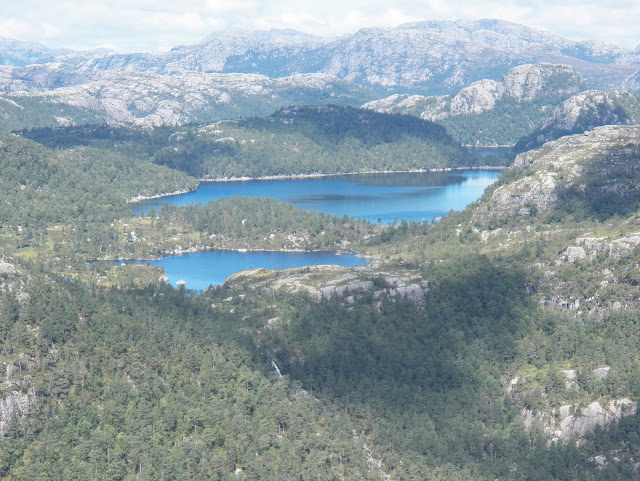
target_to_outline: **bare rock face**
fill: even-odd
[[[542,129],[552,128],[557,130],[572,131],[576,129],[584,131],[602,125],[622,125],[636,122],[640,120],[630,116],[631,111],[639,109],[640,101],[637,96],[628,92],[606,92],[594,90],[587,90],[569,98],[556,108],[550,118],[543,124]],[[626,108],[622,108],[623,104]]]
[[[13,391],[6,396],[0,399],[0,436],[4,434],[4,430],[8,422],[15,417],[21,417],[28,409],[31,404],[32,397],[27,394],[24,394],[17,391]]]
[[[568,262],[573,262],[580,259],[585,259],[587,256],[585,251],[584,248],[580,247],[568,247],[566,250],[566,257]]]
[[[25,98],[56,105],[66,105],[94,115],[109,124],[130,124],[150,127],[164,125],[180,125],[202,117],[215,120],[232,116],[237,112],[236,116],[261,113],[268,114],[280,107],[296,103],[305,103],[308,94],[332,103],[358,103],[367,98],[361,90],[333,76],[322,74],[303,74],[274,79],[262,75],[250,74],[206,74],[198,72],[178,71],[169,75],[146,72],[129,72],[100,71],[89,74],[83,73],[64,73],[52,67],[35,66],[26,68],[0,67],[0,92],[18,101]],[[73,119],[58,119],[58,123],[73,123]]]
[[[566,96],[579,92],[583,87],[582,77],[571,66],[542,63],[521,65],[508,71],[500,81],[490,80],[479,80],[462,89],[456,94],[445,96],[427,97],[416,95],[393,95],[387,98],[366,103],[362,107],[382,112],[416,115],[426,120],[437,121],[445,118],[479,114],[492,110],[501,99],[513,99],[517,101],[530,101],[541,96]]]
[[[640,71],[639,71],[625,79],[620,88],[621,90],[633,92],[640,92]],[[640,46],[636,50],[637,53],[640,54]]]
[[[420,305],[424,304],[426,292],[424,286],[415,283],[405,286],[400,286],[393,288],[388,289],[387,293],[392,297],[397,296],[404,300],[411,302],[415,304]]]
[[[309,288],[308,290],[313,299],[318,301],[331,299],[333,297],[343,297],[348,293],[359,291],[367,290],[371,289],[374,285],[372,281],[355,281],[340,285],[322,287],[318,289]]]
[[[237,273],[227,278],[226,282],[233,284],[239,282],[253,289],[258,289],[270,292],[278,291],[293,292],[307,292],[314,301],[319,302],[336,297],[342,297],[349,303],[354,303],[356,298],[367,292],[373,293],[374,299],[380,299],[385,296],[389,298],[411,302],[418,305],[423,305],[428,291],[427,281],[423,280],[418,272],[407,269],[391,271],[379,271],[375,266],[367,265],[349,268],[334,266],[312,266],[276,272],[272,272],[262,269]]]
[[[550,62],[569,64],[583,70],[593,85],[604,87],[618,86],[629,75],[630,65],[639,65],[640,54],[606,42],[592,41],[575,42],[542,30],[495,19],[485,19],[474,21],[430,21],[407,23],[394,28],[369,28],[337,38],[323,38],[289,30],[276,30],[239,33],[216,33],[193,45],[180,46],[159,54],[134,53],[122,54],[103,49],[92,52],[78,52],[49,49],[43,46],[4,39],[0,39],[0,63],[16,66],[48,63],[70,72],[131,71],[167,74],[186,70],[206,73],[241,72],[283,77],[302,72],[326,73],[381,91],[397,90],[427,93],[447,93],[487,76],[496,79],[514,65],[529,63]]]
[[[509,97],[520,100],[530,100],[542,95],[556,94],[570,94],[578,92],[582,84],[582,77],[571,67],[567,65],[557,65],[545,63],[538,64],[529,64],[521,65],[512,69],[507,72],[502,80],[504,88],[504,94]]]
[[[12,264],[11,263],[0,260],[0,274],[14,274],[18,273],[16,267]]]
[[[489,199],[480,201],[476,216],[483,217],[491,215],[500,217],[517,214],[524,207],[536,205],[538,212],[546,212],[555,207],[558,198],[557,191],[558,186],[567,187],[572,185],[592,161],[605,157],[632,154],[640,148],[640,126],[603,126],[583,134],[568,136],[547,144],[536,150],[519,154],[510,168],[520,170],[522,175],[514,181],[496,188]]]
[[[595,90],[588,90],[571,96],[554,108],[552,115],[545,119],[540,127],[518,142],[514,148],[514,152],[522,152],[536,148],[546,142],[552,141],[564,136],[588,131],[600,126],[609,125],[628,125],[640,123],[640,95],[628,92],[616,91],[607,92]]]
[[[640,53],[622,48],[610,43],[593,41],[576,42],[542,30],[495,19],[484,19],[475,21],[431,21],[407,23],[393,28],[369,28],[337,38],[323,38],[290,30],[277,30],[236,33],[216,33],[193,45],[181,45],[159,54],[140,53],[122,54],[105,49],[88,52],[49,49],[45,46],[0,38],[0,64],[21,67],[37,64],[54,66],[62,72],[93,74],[104,71],[149,73],[165,75],[179,72],[218,73],[235,72],[264,75],[274,78],[287,77],[303,72],[329,74],[367,88],[389,93],[404,92],[429,95],[450,93],[484,78],[496,80],[514,65],[550,62],[571,65],[582,73],[593,86],[605,89],[619,88],[624,80],[630,86],[634,81],[628,78],[640,61]],[[535,95],[540,82],[524,73],[524,78],[514,79],[509,88],[518,95]]]
[[[554,432],[555,439],[565,442],[570,441],[574,441],[579,445],[584,443],[589,434],[593,433],[597,426],[604,427],[619,419],[624,416],[632,415],[636,413],[637,403],[627,398],[615,400],[611,400],[606,406],[602,406],[599,402],[595,401],[585,407],[581,407],[576,405],[564,406],[559,410],[560,418],[560,423]]]
[[[625,416],[634,415],[637,410],[637,402],[627,398],[612,399],[605,403],[594,401],[587,403],[568,404],[539,411],[535,411],[524,406],[521,407],[520,414],[526,428],[531,429],[535,426],[542,428],[545,433],[549,435],[549,442],[574,442],[578,445],[584,444],[598,426],[603,428]],[[526,378],[519,376],[504,382],[505,391],[512,397],[517,404],[522,400],[520,386],[528,383]],[[566,390],[573,390],[578,389],[576,383],[576,371],[571,369],[560,371],[565,379]],[[608,372],[608,367],[595,369],[595,372]]]
[[[505,93],[505,89],[503,84],[492,80],[481,80],[463,89],[451,99],[450,108],[450,116],[457,116],[477,114],[493,109],[496,103]]]

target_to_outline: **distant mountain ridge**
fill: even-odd
[[[586,86],[580,74],[570,66],[543,63],[521,65],[511,69],[498,81],[488,79],[477,81],[452,95],[435,96],[405,95],[396,94],[366,103],[363,107],[381,112],[411,115],[437,122],[445,126],[454,137],[465,144],[500,145],[511,145],[541,125],[557,105],[572,95],[584,90]]]
[[[280,78],[272,78],[255,74],[208,74],[190,71],[179,71],[169,75],[146,72],[127,71],[69,72],[46,66],[10,67],[0,67],[0,107],[0,116],[4,117],[2,128],[14,129],[74,125],[86,123],[106,123],[112,125],[130,124],[148,127],[212,121],[258,115],[268,115],[282,106],[300,103],[326,103],[359,105],[373,97],[371,93],[348,82],[326,74],[303,74]]]
[[[445,96],[393,95],[383,99],[371,101],[362,107],[382,112],[416,115],[426,120],[437,121],[452,117],[479,114],[493,109],[502,98],[510,98],[520,102],[547,96],[566,96],[579,92],[584,86],[582,78],[574,69],[565,65],[538,64],[534,65],[522,65],[509,70],[500,81],[488,80],[480,80],[462,89],[454,95]]]
[[[301,73],[325,73],[383,93],[407,93],[434,94],[450,93],[481,79],[498,79],[511,68],[520,64],[546,62],[572,65],[591,86],[604,90],[618,88],[640,70],[640,50],[627,50],[610,43],[590,40],[578,42],[538,29],[500,20],[485,19],[476,21],[428,21],[403,24],[395,28],[369,28],[335,39],[328,39],[289,30],[276,30],[245,33],[214,33],[195,45],[178,46],[161,54],[122,54],[111,51],[78,52],[48,49],[41,45],[4,40],[0,42],[0,61],[6,65],[21,66],[38,63],[73,72],[96,72],[106,70],[147,72],[169,74],[177,71],[253,73],[274,77],[283,77]]]

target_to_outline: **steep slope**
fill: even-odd
[[[640,138],[640,126],[605,126],[596,128],[584,134],[568,136],[546,144],[539,149],[521,154],[517,157],[513,165],[513,170],[518,177],[492,191],[490,201],[482,202],[477,215],[505,216],[510,215],[517,215],[528,205],[534,206],[538,215],[559,207],[559,189],[567,189],[574,186],[580,190],[582,176],[586,174],[605,180],[608,165],[614,166],[616,157],[634,156],[638,154]],[[600,194],[605,194],[610,189],[604,189]],[[628,192],[629,185],[623,192]],[[591,172],[591,167],[597,171]],[[616,182],[613,177],[610,182]],[[620,206],[626,206],[623,201]]]
[[[635,254],[640,240],[636,231],[640,201],[638,162],[640,155],[640,126],[602,126],[583,134],[567,136],[545,144],[539,149],[519,154],[510,170],[498,184],[480,200],[472,216],[475,227],[485,241],[494,238],[511,245],[518,245],[534,231],[542,233],[536,243],[549,245],[547,254],[537,259],[536,269],[542,270],[546,292],[539,302],[584,313],[626,309],[635,310],[638,306]],[[575,273],[585,268],[589,275],[583,278]]]
[[[517,142],[513,149],[514,154],[536,148],[549,141],[555,140],[563,136],[584,132],[599,126],[610,125],[623,125],[640,123],[640,95],[631,93],[615,91],[607,92],[588,90],[567,99],[554,109],[553,114],[543,122],[541,127]]]
[[[629,91],[634,92],[640,91],[640,72],[636,72],[636,73],[630,76],[623,82],[621,86],[621,90]],[[638,51],[638,49],[635,50]]]
[[[396,95],[367,103],[362,107],[382,112],[389,112],[419,116],[424,119],[438,122],[446,126],[455,137],[465,144],[499,145],[512,144],[521,137],[529,133],[534,126],[540,125],[549,111],[565,98],[582,90],[585,85],[580,75],[571,67],[564,65],[543,64],[522,65],[509,70],[499,82],[492,80],[480,80],[461,90],[455,95],[428,97],[413,95]],[[504,122],[505,116],[509,118],[509,122]]]
[[[134,155],[123,155],[117,152],[81,147],[54,151],[32,141],[9,134],[1,134],[0,139],[0,167],[3,173],[0,179],[4,199],[0,206],[1,225],[10,230],[18,226],[41,227],[53,223],[111,221],[117,216],[127,212],[127,199],[139,194],[151,195],[191,188],[196,184],[195,180],[182,173],[157,165]],[[22,241],[27,245],[34,240],[25,232]]]
[[[23,281],[22,289],[2,294],[0,301],[0,337],[3,347],[0,357],[3,366],[0,425],[0,477],[19,480],[46,479],[276,479],[295,480],[309,476],[315,478],[382,479],[381,468],[367,465],[372,455],[354,433],[348,420],[293,382],[278,377],[236,330],[227,328],[233,324],[233,317],[167,286],[151,285],[147,291],[90,291],[86,287],[2,259],[3,283]]]

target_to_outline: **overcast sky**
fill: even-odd
[[[481,1],[459,0],[324,0],[318,1],[280,0],[112,0],[99,2],[88,0],[7,0],[2,7],[0,22],[0,36],[43,43],[48,46],[81,49],[108,47],[123,52],[160,52],[176,45],[196,43],[214,31],[289,28],[325,36],[333,36],[350,33],[364,27],[379,26],[393,26],[410,21],[430,19],[465,19],[498,18],[545,29],[575,40],[595,39],[612,41],[625,48],[634,49],[640,42],[640,0],[491,0]]]

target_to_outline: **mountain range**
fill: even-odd
[[[0,42],[0,288],[0,480],[275,480],[627,481],[640,475],[640,125],[640,93],[610,89],[639,86],[639,53],[604,43],[574,41],[500,20],[472,22],[423,22],[390,29],[368,29],[336,40],[288,31],[212,35],[196,46],[177,47],[163,54],[119,54],[111,51],[75,52],[8,40]],[[416,205],[417,193],[435,193],[442,177],[459,187],[457,168],[484,165],[485,160],[459,145],[465,135],[477,141],[503,143],[522,138],[523,151],[478,200],[431,223],[402,220],[389,225],[307,211],[268,197],[232,197],[195,205],[167,206],[136,216],[129,202],[194,189],[200,180],[436,169],[433,183],[408,172],[375,183],[383,192],[397,183],[411,187],[406,201]],[[163,272],[147,263],[123,264],[119,260],[210,250],[349,250],[371,259],[365,266],[246,270],[201,293],[169,286]]]
[[[547,62],[572,65],[592,87],[603,89],[619,88],[625,81],[633,85],[632,77],[640,70],[640,49],[631,51],[606,42],[594,41],[575,41],[538,29],[500,20],[486,19],[475,21],[427,21],[404,24],[394,28],[370,28],[337,38],[329,39],[289,30],[278,30],[237,33],[214,33],[195,45],[177,46],[166,52],[156,54],[146,53],[124,54],[105,49],[88,52],[50,49],[42,45],[0,38],[0,63],[17,67],[38,64],[46,64],[66,72],[92,72],[109,71],[171,74],[181,70],[207,73],[245,73],[282,77],[305,73],[321,73],[331,75],[373,90],[379,94],[398,93],[441,94],[452,92],[481,79],[498,79],[514,66],[526,63]]]

